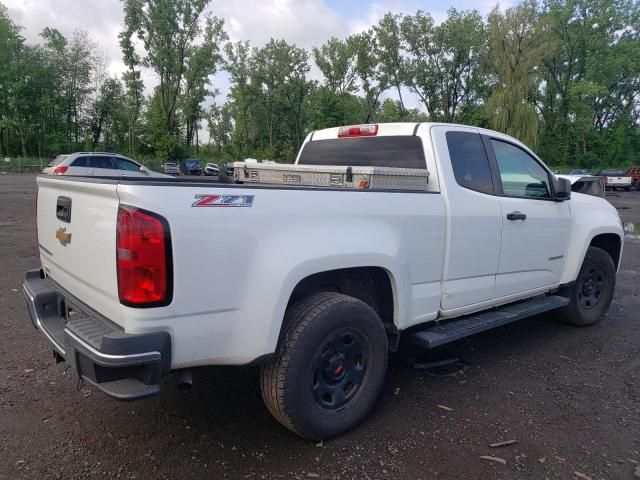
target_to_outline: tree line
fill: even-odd
[[[208,0],[123,0],[124,22],[118,38],[126,71],[118,77],[107,74],[108,61],[84,31],[65,37],[56,28],[44,28],[39,43],[29,45],[0,3],[0,154],[45,157],[80,150],[117,151],[134,156],[175,159],[196,155],[223,160],[257,158],[292,161],[306,134],[316,129],[347,124],[401,121],[455,122],[491,128],[515,136],[534,148],[549,164],[588,167],[640,163],[640,3],[636,0],[527,0],[507,10],[496,8],[485,18],[474,10],[451,10],[440,24],[425,10],[409,16],[389,13],[368,30],[342,39],[332,38],[310,51],[276,38],[258,48],[245,41],[229,42],[222,20],[206,12]],[[231,85],[223,104],[215,103],[214,73],[225,71]],[[141,71],[153,71],[158,82],[146,96]],[[407,107],[408,95],[419,101],[419,108]],[[200,140],[201,131],[208,130],[208,142]],[[312,65],[322,79],[311,78]]]

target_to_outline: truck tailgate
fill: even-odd
[[[118,205],[117,184],[85,182],[81,179],[38,176],[37,220],[38,241],[42,266],[46,274],[70,294],[80,299],[93,309],[122,326],[120,303],[118,296],[116,260],[116,228]]]

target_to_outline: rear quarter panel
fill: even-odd
[[[396,298],[396,324],[401,328],[436,317],[440,300],[440,281],[444,243],[444,205],[440,194],[256,188],[211,184],[168,187],[123,182],[118,188],[119,201],[158,213],[168,219],[171,229],[174,264],[174,293],[172,305],[159,309],[137,310],[123,307],[128,331],[142,332],[161,328],[174,332],[174,368],[204,364],[236,364],[248,362],[275,349],[284,313],[290,294],[299,281],[312,274],[333,269],[366,266],[380,266],[389,273]],[[193,207],[197,195],[253,195],[252,207]]]

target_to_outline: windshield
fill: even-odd
[[[303,148],[298,161],[299,165],[369,166],[426,169],[426,162],[421,139],[416,136],[384,136],[380,137],[370,137],[318,140],[307,142]]]

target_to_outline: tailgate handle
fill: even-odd
[[[71,219],[71,210],[72,202],[71,198],[63,196],[59,196],[57,199],[56,210],[56,218],[64,222],[70,223]]]

